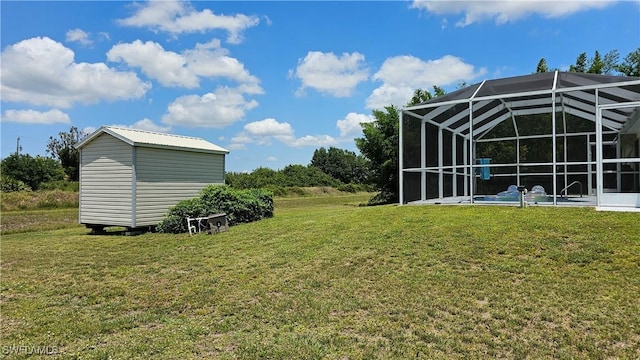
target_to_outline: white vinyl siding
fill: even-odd
[[[84,224],[99,224],[119,226],[131,226],[132,210],[131,198],[132,194],[132,147],[125,143],[107,134],[102,134],[81,149],[81,155],[80,222]]]
[[[198,196],[200,190],[208,184],[224,184],[224,155],[198,152],[170,150],[165,149],[138,147],[136,151],[136,178],[137,182],[136,193],[136,226],[156,225],[162,220],[169,208],[182,200]]]
[[[80,223],[89,225],[106,226],[122,226],[131,228],[157,225],[164,217],[168,209],[182,200],[198,196],[200,190],[207,185],[224,183],[225,152],[213,153],[208,149],[197,148],[181,150],[164,148],[159,144],[137,146],[118,136],[105,132],[92,138],[80,146],[81,160],[80,189]],[[216,147],[212,143],[208,147]]]

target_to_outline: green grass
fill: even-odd
[[[64,358],[102,359],[157,358],[284,359],[455,358],[528,358],[537,359],[612,358],[631,359],[640,357],[640,218],[638,214],[597,212],[590,208],[571,208],[476,206],[403,206],[360,207],[367,195],[277,200],[275,218],[236,226],[221,235],[190,235],[90,236],[81,225],[55,230],[16,233],[2,236],[1,343],[4,355],[11,346],[48,346]],[[9,357],[27,358],[25,350]]]

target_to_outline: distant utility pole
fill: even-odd
[[[19,155],[20,151],[21,149],[22,151],[22,147],[20,145],[20,137],[17,137],[17,144],[16,151],[16,155]]]

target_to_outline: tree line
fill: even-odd
[[[370,181],[368,162],[366,158],[351,151],[332,147],[327,148],[322,147],[315,150],[311,162],[307,165],[288,165],[279,170],[261,167],[249,173],[237,172],[226,172],[225,177],[226,184],[238,189],[265,188],[272,190],[277,195],[284,195],[292,191],[296,192],[295,188],[312,187],[332,187],[342,191],[352,192],[359,191],[370,191],[374,189]]]
[[[640,77],[640,48],[628,53],[620,62],[620,55],[618,51],[614,49],[603,55],[596,49],[593,56],[589,59],[586,52],[579,54],[576,59],[575,64],[569,65],[568,72],[587,73],[609,75],[618,75],[632,77]],[[536,73],[542,73],[551,71],[544,57],[539,60],[536,69]],[[559,70],[557,67],[553,70]]]
[[[88,135],[73,125],[68,132],[60,132],[57,137],[51,136],[46,146],[46,152],[48,156],[21,154],[17,151],[3,159],[0,164],[1,179],[0,184],[2,192],[29,190],[38,190],[44,188],[69,188],[69,182],[77,182],[79,178],[79,152],[74,146]]]

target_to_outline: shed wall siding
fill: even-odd
[[[81,178],[80,201],[80,223],[87,224],[95,224],[119,226],[131,226],[132,216],[132,155],[133,147],[107,134],[102,134],[81,149]]]
[[[136,193],[136,226],[156,225],[162,220],[169,208],[182,200],[198,196],[199,191],[208,184],[224,184],[224,155],[162,149],[138,147],[136,151],[136,178],[137,182]]]

